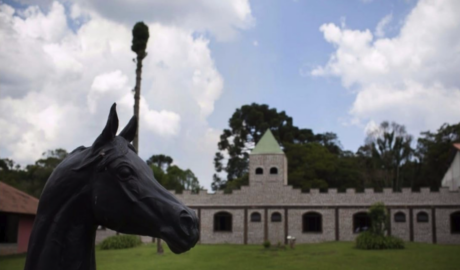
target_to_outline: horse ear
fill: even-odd
[[[118,129],[118,118],[116,110],[116,103],[114,103],[111,107],[109,115],[106,126],[105,127],[102,132],[95,141],[92,146],[93,150],[99,149],[102,146],[114,139],[116,135],[116,133]]]
[[[128,123],[124,129],[120,132],[119,136],[123,137],[124,138],[129,142],[131,142],[133,141],[137,131],[137,120],[135,116],[133,116]]]

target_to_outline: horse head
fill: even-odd
[[[26,269],[67,269],[62,265],[70,265],[72,260],[78,263],[77,256],[94,256],[94,240],[95,230],[98,224],[122,233],[150,236],[163,239],[174,253],[182,253],[194,246],[198,239],[198,220],[194,211],[185,206],[155,180],[152,170],[148,166],[137,154],[131,143],[137,131],[137,122],[134,116],[117,137],[118,119],[114,103],[111,109],[106,126],[91,147],[79,147],[58,165],[48,180],[41,197],[29,245]],[[93,268],[93,259],[87,259],[88,268]],[[68,257],[67,261],[62,258],[56,260],[56,256]]]

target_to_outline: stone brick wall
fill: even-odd
[[[426,208],[422,209],[417,209],[413,211],[414,236],[414,242],[417,242],[432,243],[432,223],[433,221],[430,208]],[[421,212],[424,212],[428,214],[428,222],[418,222],[417,219],[417,214]]]
[[[201,215],[201,233],[200,237],[201,243],[212,244],[223,243],[240,244],[244,244],[244,210],[237,210],[221,208],[221,209],[202,210]],[[232,232],[214,232],[214,214],[222,211],[229,212],[232,216]]]
[[[317,209],[313,210],[309,209],[289,209],[288,212],[288,235],[296,237],[296,243],[314,243],[328,241],[335,241],[335,209]],[[321,214],[322,218],[322,233],[306,233],[302,232],[303,227],[302,218],[303,214],[310,212],[315,212]]]
[[[268,212],[268,240],[272,243],[270,244],[275,245],[278,243],[284,244],[284,237],[285,233],[284,230],[285,218],[284,213],[284,209],[269,209]],[[281,214],[281,221],[279,222],[273,222],[271,219],[273,213],[277,213]]]
[[[184,191],[183,194],[176,194],[177,199],[190,206],[279,206],[326,206],[330,207],[351,206],[368,206],[376,202],[382,202],[389,206],[419,206],[426,205],[430,206],[449,205],[460,205],[460,192],[451,191],[447,188],[441,188],[439,192],[430,192],[429,189],[424,189],[420,192],[413,192],[409,189],[405,189],[401,192],[394,192],[390,189],[386,189],[382,192],[375,192],[370,189],[366,189],[364,193],[355,193],[354,189],[349,189],[344,193],[338,193],[336,189],[329,189],[327,193],[320,193],[318,189],[313,189],[308,193],[303,193],[291,186],[287,186],[280,182],[276,182],[254,183],[250,182],[250,186],[243,186],[240,190],[236,190],[231,194],[224,194],[220,191],[210,195],[205,189],[198,194],[191,194],[190,191]]]
[[[251,183],[258,184],[268,182],[276,182],[284,184],[287,177],[287,160],[284,154],[261,154],[257,155],[250,155],[249,176],[251,180]],[[256,168],[263,168],[263,175],[255,175]],[[270,168],[274,167],[278,169],[278,174],[270,174]]]
[[[400,208],[394,208],[396,209],[391,209],[391,214],[390,218],[391,226],[391,234],[400,238],[404,240],[405,241],[410,241],[410,220],[409,211],[408,209]],[[399,212],[404,213],[406,217],[406,221],[404,222],[395,222],[394,219],[395,214]]]
[[[445,209],[436,209],[435,214],[436,218],[437,238],[437,242],[439,243],[452,244],[459,244],[460,242],[460,234],[456,233],[452,234],[451,232],[450,215],[453,213],[458,211],[459,210]]]
[[[253,210],[249,210],[248,213],[248,244],[258,244],[263,243],[264,239],[264,224],[265,220],[264,213],[263,209],[255,209]],[[259,213],[261,216],[261,221],[259,222],[251,222],[250,218],[252,213],[256,213],[255,212]]]
[[[353,209],[339,209],[339,239],[342,241],[354,241],[355,239],[359,234],[355,233],[353,230],[353,215],[360,212],[367,212],[368,208],[355,208]]]
[[[391,209],[391,227],[392,235],[398,236],[407,241],[410,241],[410,223],[409,208],[413,210],[412,224],[414,241],[431,243],[433,242],[431,208],[435,207],[440,214],[436,216],[437,232],[439,231],[438,243],[460,243],[460,235],[450,235],[450,217],[447,213],[460,211],[460,193],[443,188],[438,192],[431,192],[427,189],[423,189],[419,192],[413,192],[409,189],[404,189],[400,192],[394,192],[390,189],[385,189],[379,193],[367,188],[364,193],[356,193],[353,189],[349,189],[344,193],[338,193],[336,189],[331,189],[326,193],[320,193],[319,190],[313,189],[308,193],[302,193],[290,186],[284,185],[282,181],[269,181],[265,182],[250,182],[250,186],[245,186],[231,194],[224,194],[220,192],[208,194],[205,190],[196,195],[186,191],[182,194],[176,194],[177,198],[185,204],[194,208],[200,208],[202,217],[202,243],[244,243],[244,208],[248,209],[248,243],[262,243],[264,238],[264,209],[268,208],[268,239],[274,244],[279,241],[284,242],[284,209],[288,208],[288,234],[296,237],[299,243],[306,243],[335,240],[335,208],[338,208],[339,220],[339,240],[344,241],[353,241],[357,235],[353,231],[353,214],[362,211],[367,211],[369,206],[377,202],[382,202]],[[213,220],[213,213],[217,212],[216,208],[226,209],[230,212],[235,213],[233,221],[234,228],[232,233],[216,233],[212,232]],[[302,234],[301,215],[307,211],[315,211],[323,215],[323,234]],[[429,223],[417,223],[416,218],[417,212],[425,210],[429,216]],[[270,220],[271,213],[276,210],[283,216],[283,222],[272,224]],[[259,211],[262,216],[262,221],[256,224],[249,221],[251,211]],[[406,213],[406,223],[394,223],[394,215],[399,211]]]

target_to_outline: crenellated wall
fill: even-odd
[[[377,202],[383,202],[388,208],[390,215],[390,233],[407,241],[431,243],[460,244],[460,235],[451,233],[449,218],[451,214],[460,210],[460,193],[456,191],[451,191],[447,188],[442,188],[437,192],[432,192],[427,188],[422,188],[418,193],[405,188],[400,192],[394,192],[390,189],[385,189],[381,192],[376,192],[372,189],[365,189],[363,193],[358,193],[353,189],[348,189],[344,192],[339,192],[335,189],[329,189],[325,194],[314,188],[308,193],[303,193],[299,190],[286,185],[281,181],[270,181],[262,182],[253,181],[250,186],[243,186],[240,190],[236,190],[231,194],[225,194],[221,191],[211,194],[204,190],[197,194],[193,194],[188,191],[174,195],[182,202],[200,213],[201,243],[261,244],[264,240],[268,240],[273,244],[286,242],[286,236],[290,235],[296,237],[298,243],[310,243],[328,241],[353,241],[358,234],[353,230],[353,215],[359,212],[366,212],[371,205]],[[322,218],[322,232],[306,233],[302,231],[302,214],[312,211],[320,213]],[[213,232],[213,217],[215,213],[220,211],[226,211],[232,214],[232,232]],[[428,222],[418,222],[416,216],[421,211],[427,212],[429,218]],[[406,214],[406,222],[394,222],[394,215],[398,212]],[[250,222],[250,215],[254,212],[261,213],[261,222]],[[282,222],[272,222],[270,218],[273,212],[279,212],[282,217]]]
[[[185,191],[181,194],[174,194],[178,199],[189,206],[242,206],[246,205],[257,206],[327,206],[333,207],[338,206],[368,206],[376,202],[382,202],[388,206],[460,205],[460,193],[457,191],[451,191],[447,188],[442,188],[437,192],[431,192],[429,188],[422,188],[419,192],[415,192],[408,188],[403,188],[401,192],[393,192],[392,189],[384,189],[383,192],[376,192],[372,189],[365,189],[363,193],[356,193],[354,189],[347,189],[345,193],[337,192],[337,189],[329,189],[327,193],[320,193],[318,189],[313,189],[308,193],[303,193],[298,189],[294,189],[290,186],[285,185],[279,182],[271,182],[259,183],[255,182],[250,186],[243,186],[240,190],[236,190],[231,194],[225,194],[221,191],[212,194],[204,190],[197,194],[193,194],[189,191]]]

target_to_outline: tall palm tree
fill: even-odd
[[[134,90],[134,114],[136,117],[138,125],[136,135],[133,141],[133,144],[137,152],[138,151],[139,141],[139,109],[141,86],[142,62],[147,55],[146,49],[149,36],[149,30],[147,25],[142,22],[137,22],[133,28],[132,32],[133,36],[131,50],[136,53],[137,57],[136,58],[136,82]]]
[[[385,186],[389,187],[390,185],[396,190],[401,190],[400,169],[403,163],[407,161],[412,157],[413,151],[411,145],[413,137],[407,133],[405,127],[394,122],[390,124],[386,121],[383,121],[378,128],[368,134],[366,141],[372,152],[372,157],[380,169],[388,172],[391,178],[387,178]]]

